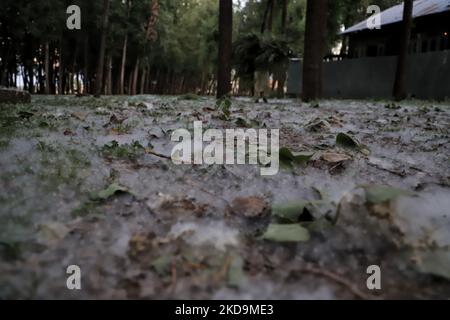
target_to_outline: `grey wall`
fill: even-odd
[[[391,98],[397,58],[392,56],[383,57],[352,59],[330,62],[324,62],[323,71],[323,97],[328,98]],[[450,96],[450,51],[441,51],[416,54],[408,56],[410,60],[407,78],[408,95],[422,99],[443,99]],[[292,60],[289,67],[289,76],[287,90],[288,94],[295,95],[301,95],[301,82],[302,68],[300,60]]]

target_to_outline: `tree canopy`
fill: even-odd
[[[76,0],[45,0],[39,1],[3,0],[0,15],[0,86],[22,86],[31,93],[78,94],[93,93],[101,71],[103,79],[100,90],[102,94],[136,94],[143,93],[176,94],[190,92],[213,95],[218,86],[216,80],[219,31],[218,25],[219,9],[218,1],[202,0],[109,0],[108,20],[105,31],[103,25],[104,1]],[[305,26],[306,0],[249,0],[244,2],[234,0],[233,36],[234,46],[233,73],[234,89],[243,94],[251,92],[252,74],[258,68],[266,69],[272,74],[281,94],[284,84],[288,58],[292,56],[302,57]],[[348,26],[366,17],[367,0],[330,1],[328,13],[328,26],[326,52],[330,53],[342,39],[337,34],[343,26]],[[81,7],[81,30],[69,30],[66,26],[66,9],[70,4]],[[383,9],[400,1],[395,0],[373,1]],[[106,38],[104,59],[100,60],[102,36],[104,30]],[[102,68],[98,68],[99,61],[103,62]]]

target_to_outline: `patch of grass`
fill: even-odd
[[[57,148],[56,146],[40,141],[37,143],[37,147],[41,154],[41,166],[36,173],[40,180],[44,182],[47,190],[48,191],[56,190],[60,185],[64,184],[76,187],[79,187],[83,180],[79,176],[80,170],[89,167],[91,163],[87,156],[82,151],[75,149],[71,149]]]
[[[0,114],[0,136],[10,137],[11,136],[16,132],[21,123],[21,119],[14,114],[14,115],[10,113],[6,110],[3,110]],[[2,109],[1,107],[0,110]]]
[[[46,143],[43,141],[38,141],[37,146],[36,144],[37,149],[43,153],[52,153],[56,152],[56,151],[55,147],[50,144]]]
[[[224,96],[216,101],[216,107],[220,112],[220,118],[225,121],[229,121],[230,119],[231,114],[230,109],[232,105],[232,102],[230,98],[226,96]]]
[[[73,210],[72,209],[71,215],[74,217],[84,217],[91,214],[96,213],[98,213],[98,208],[99,202],[97,202],[90,200],[88,200],[84,202],[79,206]]]
[[[107,144],[102,147],[101,150],[102,155],[107,158],[135,161],[146,152],[144,148],[137,140],[130,144],[119,145],[117,141],[113,141],[109,144]]]
[[[184,94],[178,97],[178,100],[193,100],[193,101],[201,99],[199,98],[201,97],[196,94],[192,93],[186,93],[188,94]]]
[[[403,130],[402,128],[398,127],[385,127],[380,129],[380,132],[398,132]]]
[[[52,131],[56,131],[58,126],[57,119],[53,116],[47,116],[37,115],[39,116],[35,116],[33,120],[33,124],[38,128],[51,130]]]
[[[9,146],[10,142],[9,140],[0,140],[0,150],[4,150]]]
[[[0,241],[0,257],[1,257],[7,261],[13,261],[18,260],[21,258],[22,254],[22,243],[17,241],[5,242],[7,241]]]
[[[30,231],[30,222],[29,217],[24,215],[20,215],[6,214],[0,218],[0,259],[4,259],[6,261],[13,261],[18,260],[21,258],[26,245],[25,239],[27,239],[29,235]]]
[[[34,96],[33,99],[33,104],[45,105],[46,106],[65,106],[69,107],[80,106],[84,106],[92,108],[104,107],[108,107],[112,103],[116,101],[110,97],[104,97],[96,98],[92,96],[75,97],[73,96]]]
[[[90,161],[86,155],[80,151],[76,149],[69,149],[65,151],[68,158],[72,163],[74,166],[79,167],[87,167],[91,165]]]
[[[122,123],[120,124],[119,124],[112,129],[114,131],[118,134],[120,135],[124,134],[128,134],[131,133],[135,126],[135,125],[128,123],[124,124]]]
[[[49,161],[45,163],[50,168],[46,169],[42,169],[35,174],[43,184],[43,191],[48,192],[56,191],[60,185],[68,185],[76,187],[80,186],[82,181],[78,176],[79,169],[75,166],[71,166],[64,162],[59,161],[53,162]]]

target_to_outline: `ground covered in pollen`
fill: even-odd
[[[30,105],[0,105],[0,298],[90,298],[269,299],[450,298],[450,146],[449,142],[450,104],[414,101],[397,104],[381,101],[323,101],[308,104],[293,100],[272,100],[267,104],[255,104],[251,99],[237,98],[217,104],[214,99],[189,95],[180,97],[145,96],[92,98],[34,96]],[[203,129],[248,128],[280,129],[281,169],[276,176],[261,176],[259,165],[176,165],[168,158],[175,143],[170,141],[171,133],[178,128],[192,129],[194,121],[203,121]],[[68,265],[80,265],[82,289],[71,291],[66,286]],[[381,267],[381,290],[368,290],[366,269],[370,264]]]

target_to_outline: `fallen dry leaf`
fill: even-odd
[[[74,112],[70,115],[76,118],[81,121],[84,121],[86,119],[87,115],[86,113],[80,112]]]
[[[67,129],[68,130],[66,130],[62,133],[66,136],[76,136],[77,134]]]
[[[353,159],[351,157],[345,154],[343,154],[327,152],[322,154],[322,159],[328,162],[332,163],[336,163],[345,161]]]
[[[231,206],[234,213],[241,216],[248,218],[257,218],[267,216],[270,212],[270,206],[266,201],[261,198],[257,197],[239,197],[234,199]]]

